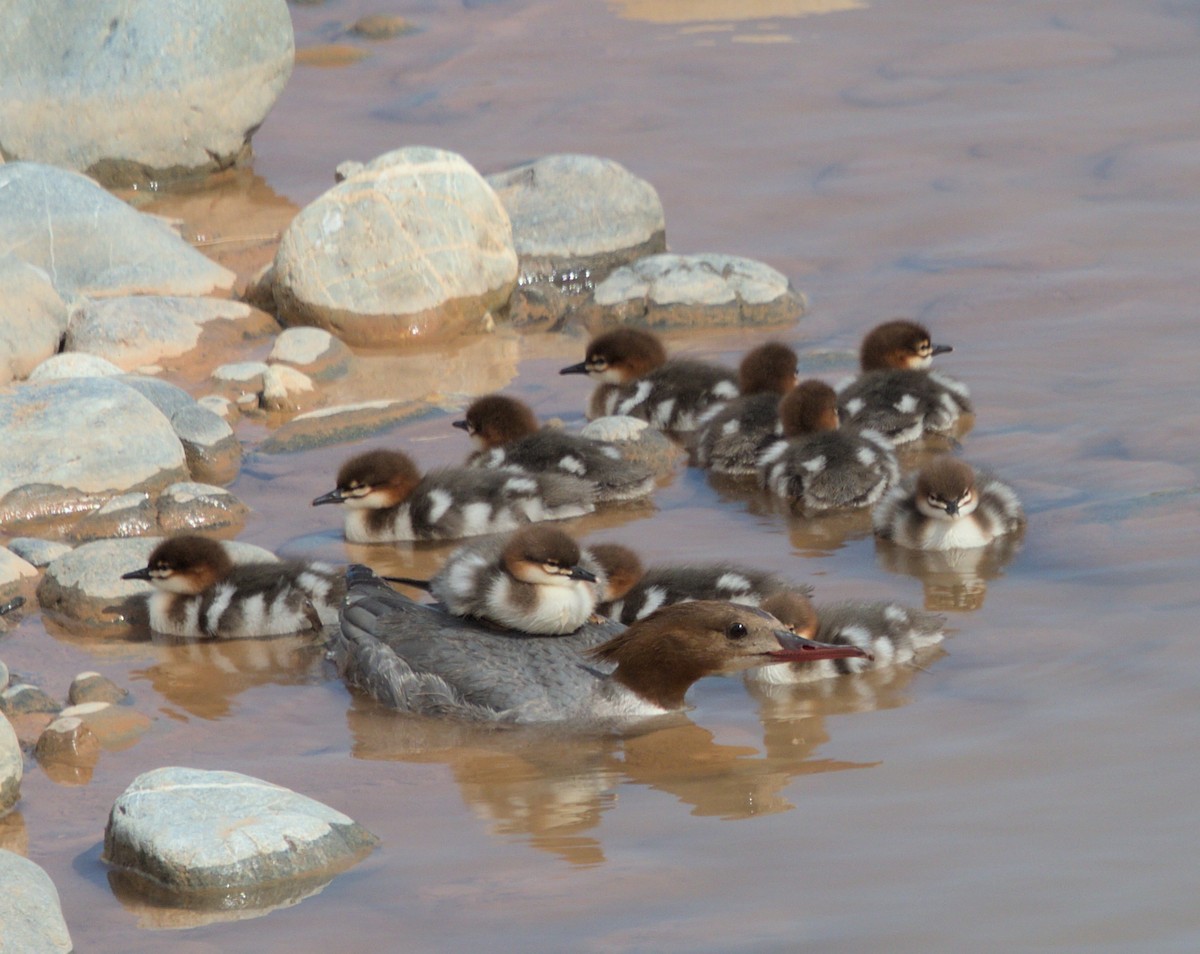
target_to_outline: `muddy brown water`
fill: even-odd
[[[930,566],[875,548],[865,519],[804,523],[681,469],[646,506],[574,522],[579,533],[636,544],[650,561],[697,555],[728,556],[811,581],[820,598],[892,598],[950,607],[953,637],[921,670],[758,698],[735,679],[702,681],[690,695],[694,707],[673,723],[626,739],[492,732],[399,719],[348,692],[317,657],[295,644],[179,647],[48,633],[35,613],[0,642],[2,657],[17,672],[61,695],[74,672],[97,668],[131,689],[153,726],[140,742],[104,755],[88,781],[52,778],[32,762],[0,842],[26,852],[53,876],[78,951],[1193,951],[1198,947],[1200,21],[1195,6],[1100,1],[424,3],[402,10],[419,32],[380,44],[345,40],[341,27],[378,8],[351,0],[292,8],[300,46],[354,42],[370,54],[350,65],[299,68],[256,139],[253,170],[153,203],[245,275],[270,257],[271,235],[330,183],[333,167],[409,143],[460,151],[484,173],[554,151],[612,156],[658,187],[674,251],[723,251],[764,260],[788,274],[811,297],[811,314],[779,335],[806,354],[807,368],[834,380],[871,323],[900,313],[923,319],[955,348],[943,368],[970,383],[980,413],[964,451],[1018,488],[1031,515],[1023,545],[1009,562]],[[381,837],[381,847],[317,895],[261,917],[202,916],[118,900],[97,857],[112,799],[141,771],[168,764],[240,770],[315,796],[354,817]],[[242,538],[287,552],[366,561],[405,573],[431,571],[444,549],[346,547],[330,508],[311,508],[346,449],[249,460],[233,490],[255,509]],[[580,422],[586,386],[556,369],[579,358],[581,342],[500,335],[471,353],[479,375],[531,400],[540,414]],[[410,447],[424,463],[454,462],[468,450],[447,416],[402,427],[378,442]],[[672,336],[677,350],[732,362],[758,332]]]

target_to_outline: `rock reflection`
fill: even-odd
[[[148,682],[163,698],[196,717],[213,720],[229,717],[237,696],[251,688],[264,685],[294,685],[316,682],[322,680],[323,644],[309,636],[286,636],[259,640],[172,642],[163,637],[154,637],[161,661],[149,667],[131,671],[132,679]]]
[[[913,550],[885,540],[876,540],[876,552],[880,565],[892,573],[911,576],[921,581],[925,596],[925,607],[930,610],[953,611],[972,611],[981,608],[986,596],[988,581],[1000,577],[1020,548],[1022,533],[1001,536],[985,547],[939,551]]]
[[[702,21],[719,21],[723,22],[778,18],[793,18],[866,8],[867,4],[861,0],[614,0],[615,11],[623,18],[663,24],[684,23]]]

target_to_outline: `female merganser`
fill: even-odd
[[[711,409],[702,416],[697,431],[694,454],[697,465],[724,474],[755,474],[757,467],[757,456],[763,443],[777,431],[779,400],[796,386],[798,361],[794,349],[777,342],[770,342],[749,351],[739,366],[739,385],[741,396]]]
[[[745,677],[748,682],[776,685],[810,682],[839,675],[911,664],[919,653],[942,642],[945,636],[945,619],[939,615],[909,608],[891,601],[846,601],[814,607],[808,600],[794,593],[779,593],[763,601],[762,608],[793,628],[798,635],[828,644],[854,646],[863,650],[869,657],[847,658],[749,670]]]
[[[821,381],[809,380],[800,384],[780,402],[779,413],[782,437],[764,447],[759,456],[758,469],[760,485],[777,496],[797,502],[808,512],[865,507],[875,503],[899,476],[895,454],[889,441],[877,431],[839,428],[837,397],[833,389]]]
[[[737,378],[730,369],[704,362],[682,359],[668,360],[663,345],[654,334],[634,328],[622,327],[596,337],[588,344],[584,362],[561,369],[560,374],[586,374],[600,381],[590,399],[587,414],[589,419],[610,415],[627,415],[645,420],[659,429],[676,433],[689,432],[695,428],[700,414],[713,405],[738,396]]]
[[[509,533],[458,547],[428,583],[401,578],[388,578],[427,589],[453,615],[487,620],[516,631],[540,635],[561,635],[573,632],[592,618],[598,599],[596,575],[583,565],[580,545],[562,530],[544,525],[531,525]]]
[[[346,503],[345,534],[347,541],[358,543],[461,538],[511,530],[528,523],[576,517],[594,511],[592,486],[575,477],[551,474],[530,474],[512,470],[485,470],[474,468],[447,468],[422,475],[406,453],[376,449],[356,456],[345,462],[338,472],[336,489],[314,499],[312,504]]]
[[[570,721],[615,722],[664,714],[684,708],[686,689],[703,676],[731,673],[766,664],[863,656],[864,651],[852,646],[828,647],[800,638],[762,610],[716,602],[696,602],[668,607],[622,631],[614,622],[586,625],[572,635],[551,639],[495,632],[406,599],[364,567],[354,565],[347,575],[348,593],[332,652],[345,679],[384,703],[404,711],[492,722],[537,723]]]
[[[1009,487],[988,474],[978,473],[966,462],[943,454],[906,478],[881,500],[873,513],[875,535],[912,549],[935,550],[983,547],[998,537],[1019,530],[1025,522],[1020,501]]]
[[[150,628],[166,635],[196,638],[241,639],[321,630],[322,626],[336,622],[344,584],[342,571],[326,564],[301,561],[283,561],[276,563],[234,564],[224,547],[217,541],[187,533],[167,539],[154,548],[145,567],[123,574],[121,579],[146,581],[155,588],[148,601]]]
[[[482,449],[468,459],[468,465],[491,469],[512,468],[531,473],[559,473],[580,478],[594,485],[596,502],[631,500],[646,496],[654,490],[655,482],[650,469],[641,464],[626,460],[615,445],[573,434],[551,427],[540,427],[531,409],[521,401],[504,395],[492,394],[477,399],[467,408],[464,419],[454,421],[453,426],[463,429],[480,443]]]
[[[951,346],[932,343],[929,332],[920,324],[905,319],[882,323],[865,336],[860,353],[861,375],[840,389],[839,401],[845,423],[882,432],[895,444],[911,442],[928,433],[946,434],[954,430],[962,417],[973,413],[968,388],[961,382],[930,369],[933,355],[953,351]]]

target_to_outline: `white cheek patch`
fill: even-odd
[[[434,488],[427,494],[430,505],[428,513],[428,519],[430,523],[436,523],[441,520],[453,504],[453,498],[447,491]]]

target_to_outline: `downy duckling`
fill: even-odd
[[[757,469],[757,456],[764,442],[777,431],[779,400],[796,386],[798,361],[794,349],[777,342],[770,342],[748,351],[738,368],[740,396],[707,411],[700,420],[693,453],[697,465],[722,474],[754,474]]]
[[[656,716],[684,708],[687,689],[700,678],[768,664],[863,656],[857,646],[828,647],[802,639],[761,610],[719,602],[696,602],[667,607],[622,631],[613,623],[586,625],[572,635],[549,639],[493,631],[411,601],[390,588],[365,567],[354,566],[348,574],[348,594],[332,651],[343,677],[379,701],[403,711],[488,722],[606,724]]]
[[[540,426],[531,408],[517,399],[502,394],[492,394],[477,399],[468,406],[464,419],[454,421],[453,426],[464,430],[481,445],[481,450],[468,459],[468,465],[490,469],[512,468],[531,473],[557,473],[579,478],[593,484],[596,502],[632,500],[648,495],[655,487],[653,473],[644,465],[626,460],[615,445],[568,433],[557,428]]]
[[[760,486],[777,496],[797,502],[809,513],[871,506],[900,475],[895,454],[889,441],[877,431],[840,428],[836,394],[832,388],[820,381],[810,380],[802,383],[781,401],[779,410],[781,438],[765,446],[759,456],[758,469]]]
[[[342,571],[327,564],[299,561],[235,564],[221,543],[198,535],[186,534],[166,539],[152,550],[145,567],[123,574],[121,579],[146,581],[155,587],[148,601],[150,627],[153,631],[173,636],[197,638],[238,639],[316,631],[336,621],[345,583]]]
[[[690,432],[696,427],[699,416],[711,406],[738,396],[737,380],[732,371],[718,365],[687,359],[668,359],[662,342],[652,333],[629,327],[622,327],[595,337],[588,345],[584,362],[561,369],[560,374],[588,374],[599,382],[590,399],[587,414],[589,420],[609,415],[628,415],[645,420],[659,429],[676,433]]]
[[[767,598],[761,606],[801,636],[828,644],[857,646],[871,657],[848,658],[750,670],[744,675],[747,682],[774,685],[804,683],[846,674],[912,664],[921,652],[942,642],[945,637],[945,619],[939,615],[917,610],[889,601],[846,601],[814,607],[807,599],[794,593],[779,593]]]
[[[955,429],[961,418],[972,413],[969,391],[963,383],[930,368],[933,356],[953,350],[951,346],[933,343],[927,328],[910,320],[894,320],[879,325],[865,336],[860,351],[861,375],[840,389],[839,400],[844,422],[851,426],[876,430],[897,444],[915,441],[927,433],[948,434]]]
[[[575,477],[550,474],[529,474],[513,470],[486,470],[475,468],[446,468],[421,475],[413,461],[403,452],[374,449],[347,460],[339,470],[336,489],[313,499],[313,506],[338,502],[346,504],[345,535],[349,542],[360,543],[461,538],[511,530],[528,523],[576,517],[594,511],[592,486]]]
[[[581,549],[576,541],[562,530],[544,525],[530,525],[507,534],[463,545],[450,554],[442,568],[427,582],[398,578],[387,578],[425,588],[453,615],[483,619],[520,632],[538,635],[561,635],[574,632],[592,617],[597,603],[597,576],[583,565]]]
[[[1024,514],[1020,503],[1012,489],[988,474],[978,473],[965,461],[943,454],[916,472],[909,475],[880,501],[873,514],[875,535],[912,549],[935,550],[983,547],[1000,536],[1018,531],[1024,524]]]

